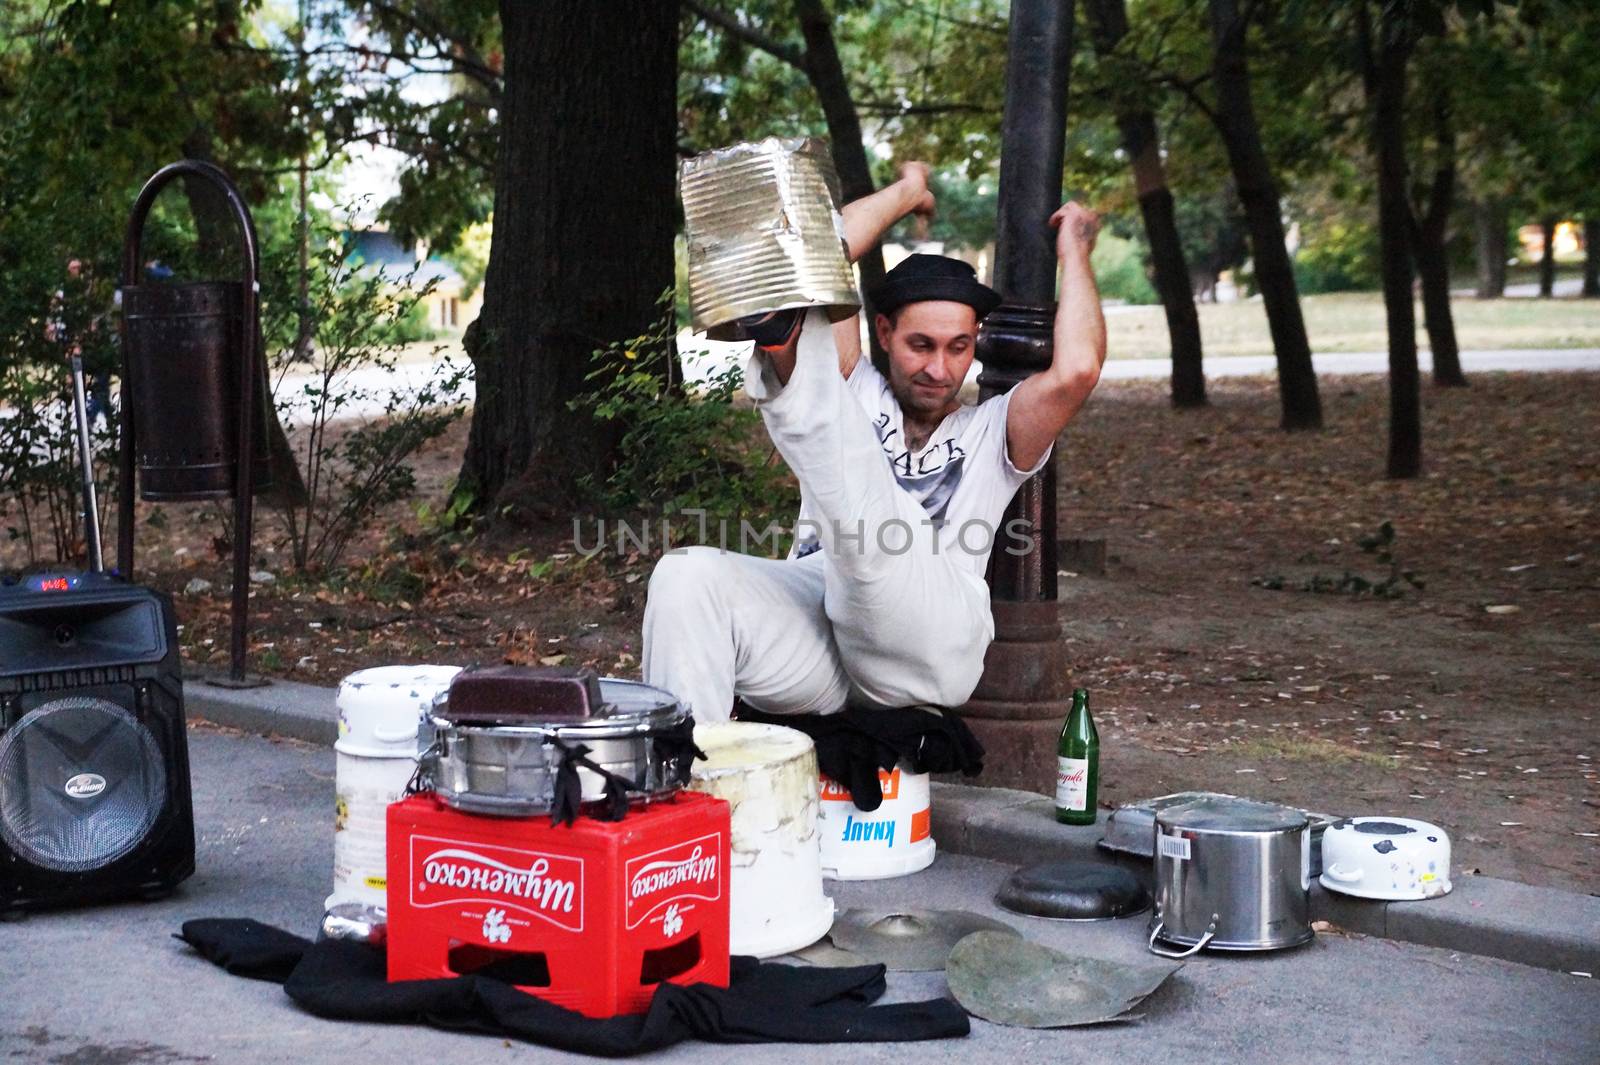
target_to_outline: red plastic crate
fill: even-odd
[[[506,818],[466,814],[447,807],[428,794],[409,797],[388,807],[388,980],[435,979],[478,971],[495,975],[532,994],[595,1018],[645,1011],[658,982],[727,984],[729,972],[729,806],[720,799],[685,791],[668,800],[636,805],[621,822],[604,822],[582,817],[571,827],[551,827],[548,817]]]

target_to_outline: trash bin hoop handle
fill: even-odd
[[[247,305],[254,302],[258,294],[259,255],[257,235],[251,216],[240,192],[225,172],[214,164],[200,160],[184,159],[163,167],[149,178],[141,190],[130,215],[124,243],[124,257],[120,284],[123,288],[140,283],[139,265],[142,255],[142,239],[145,222],[157,196],[176,178],[187,175],[197,176],[210,182],[223,192],[239,227],[246,255],[245,296]]]

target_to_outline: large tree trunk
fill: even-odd
[[[1506,280],[1508,213],[1503,201],[1486,199],[1473,202],[1473,209],[1478,276],[1477,299],[1503,298]]]
[[[1433,361],[1433,381],[1437,386],[1464,387],[1468,383],[1462,371],[1451,306],[1447,238],[1448,224],[1453,206],[1455,179],[1455,139],[1446,100],[1442,97],[1435,102],[1438,155],[1425,212],[1419,218],[1414,211],[1409,231],[1413,239],[1417,270],[1420,275],[1426,327]]]
[[[1584,236],[1585,254],[1583,276],[1582,296],[1586,298],[1600,297],[1600,219],[1591,218],[1584,221]]]
[[[1550,299],[1553,295],[1555,276],[1555,255],[1554,251],[1555,235],[1558,219],[1552,216],[1540,220],[1543,247],[1539,268],[1539,297]]]
[[[839,176],[843,199],[847,202],[867,196],[875,191],[857,110],[853,102],[833,34],[830,16],[820,0],[796,0],[795,7],[805,44],[804,71],[818,97],[828,127],[832,157]],[[875,245],[857,261],[864,298],[884,278],[885,268],[881,247]],[[873,311],[869,304],[864,304],[863,313],[874,363],[881,372],[887,372],[887,358],[871,325]]]
[[[1257,283],[1262,295],[1277,359],[1284,429],[1320,429],[1322,417],[1318,388],[1282,222],[1279,193],[1262,144],[1251,98],[1246,52],[1246,21],[1240,14],[1237,0],[1211,0],[1210,7],[1214,53],[1213,77],[1216,95],[1214,118],[1225,145],[1250,236]]]
[[[1137,195],[1150,248],[1155,285],[1162,302],[1168,326],[1172,361],[1171,397],[1173,405],[1182,409],[1207,405],[1203,364],[1202,341],[1191,280],[1177,228],[1173,195],[1168,187],[1154,114],[1146,109],[1120,110],[1117,121],[1134,174]],[[1125,0],[1089,0],[1087,11],[1096,51],[1102,56],[1112,53],[1128,31]]]
[[[1390,478],[1416,478],[1421,468],[1420,386],[1415,331],[1405,152],[1404,105],[1408,53],[1399,5],[1383,5],[1375,61],[1369,68],[1368,90],[1373,100],[1373,138],[1377,157],[1381,270],[1389,345],[1390,396],[1390,429],[1387,473]],[[1366,28],[1365,0],[1360,11],[1363,32]]]
[[[476,398],[460,480],[482,508],[516,490],[518,498],[561,500],[583,473],[604,474],[614,435],[565,406],[584,386],[595,349],[645,331],[661,312],[657,301],[673,282],[677,25],[677,6],[648,0],[599,5],[500,0],[505,60],[494,209],[495,231],[485,278],[483,310],[464,340],[476,371]]]

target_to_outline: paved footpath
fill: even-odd
[[[171,900],[36,915],[0,927],[0,1064],[153,1065],[192,1062],[252,1063],[473,1062],[578,1058],[495,1039],[416,1028],[326,1022],[301,1012],[273,985],[226,976],[169,937],[185,918],[246,915],[311,935],[330,884],[333,752],[320,747],[205,729],[191,732],[200,872]],[[919,1045],[834,1047],[680,1045],[652,1059],[701,1063],[948,1060],[958,1054],[971,1065],[1059,1062],[1090,1063],[1365,1063],[1537,1062],[1594,1065],[1600,1045],[1600,981],[1384,940],[1319,935],[1313,945],[1281,954],[1193,959],[1146,1003],[1140,1023],[1048,1032],[1003,1028],[975,1020],[968,1039]],[[1031,939],[1059,948],[1127,960],[1143,957],[1143,918],[1084,925],[1030,920],[996,910],[989,901],[1009,867],[975,858],[943,854],[927,872],[899,880],[831,886],[840,905],[965,908],[1007,920]],[[941,974],[890,974],[891,999],[925,998],[946,993]]]
[[[1469,374],[1501,371],[1538,372],[1600,371],[1600,348],[1571,349],[1519,349],[1463,351],[1460,356],[1464,372]],[[1359,374],[1388,374],[1388,356],[1386,352],[1338,352],[1312,355],[1314,368],[1319,377]],[[1203,360],[1207,378],[1276,375],[1276,358],[1270,355],[1208,357]],[[1113,380],[1160,379],[1171,375],[1171,360],[1155,358],[1113,359],[1106,361],[1102,377]],[[1418,352],[1419,368],[1424,375],[1432,372],[1432,353],[1424,349]]]

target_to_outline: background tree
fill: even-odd
[[[1405,146],[1404,110],[1408,64],[1416,33],[1402,2],[1383,0],[1375,31],[1364,0],[1357,13],[1365,84],[1372,108],[1372,136],[1377,163],[1378,219],[1384,296],[1389,346],[1390,424],[1387,472],[1391,478],[1416,477],[1421,471],[1420,395],[1412,291],[1412,268]]]
[[[571,415],[565,403],[582,390],[595,351],[614,340],[647,332],[674,277],[672,252],[675,215],[677,11],[670,5],[644,0],[617,5],[532,4],[502,0],[500,12],[504,62],[494,203],[494,236],[485,278],[483,311],[467,332],[466,346],[476,371],[476,399],[459,482],[482,506],[521,501],[534,510],[550,510],[547,501],[569,497],[575,476],[602,472],[614,440],[611,429]]]
[[[1139,86],[1139,80],[1129,77],[1128,64],[1117,62],[1117,49],[1129,33],[1125,0],[1087,0],[1084,8],[1094,49],[1106,65],[1098,84],[1114,95],[1112,107],[1133,174],[1147,241],[1150,247],[1155,286],[1162,301],[1168,328],[1172,358],[1171,399],[1176,408],[1205,406],[1206,402],[1201,335],[1188,266],[1178,228],[1174,197],[1168,185],[1157,123],[1150,105],[1136,98],[1130,99],[1125,86]]]
[[[1257,282],[1267,314],[1277,360],[1283,427],[1290,430],[1321,428],[1322,414],[1316,379],[1290,257],[1286,247],[1278,187],[1262,142],[1251,95],[1248,55],[1249,22],[1236,0],[1209,0],[1213,50],[1212,76],[1216,100],[1211,116],[1225,144],[1249,232]]]
[[[1407,227],[1420,280],[1425,322],[1433,362],[1432,379],[1438,387],[1464,387],[1468,383],[1461,366],[1451,304],[1450,279],[1449,227],[1455,202],[1457,142],[1452,86],[1455,49],[1437,36],[1430,43],[1436,47],[1418,57],[1422,125],[1431,128],[1432,175],[1427,182],[1417,179],[1407,203]]]

